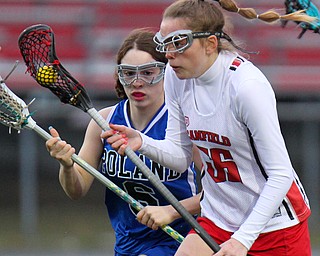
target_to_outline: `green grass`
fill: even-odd
[[[112,250],[114,241],[114,235],[108,220],[106,210],[96,206],[80,207],[71,202],[69,206],[58,206],[60,205],[40,208],[38,222],[35,230],[31,231],[22,231],[19,213],[15,208],[0,211],[0,223],[1,227],[0,234],[0,250],[23,250],[27,249],[40,250],[53,250],[60,248],[79,250]]]

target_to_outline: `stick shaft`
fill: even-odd
[[[166,199],[177,211],[191,226],[196,232],[208,245],[214,252],[218,252],[220,248],[219,246],[208,234],[199,224],[194,218],[181,204],[175,197],[158,178],[145,164],[135,153],[130,147],[126,147],[125,153],[130,159],[141,171],[158,190]],[[103,117],[99,113],[95,108],[90,108],[87,112],[96,122],[104,131],[110,129],[109,125]]]
[[[126,202],[132,206],[137,210],[139,211],[144,208],[143,205],[133,198],[119,187],[111,181],[90,165],[76,154],[72,154],[72,160],[101,182],[105,186],[116,194]],[[184,237],[168,225],[164,225],[160,227],[164,231],[177,241],[181,243],[183,241]],[[47,132],[35,123],[32,128],[28,127],[33,130],[45,140],[52,138],[52,136]]]

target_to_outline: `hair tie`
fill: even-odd
[[[256,18],[259,19],[259,14],[258,15],[257,13]]]
[[[242,9],[241,8],[237,8],[237,13],[240,13],[238,12]]]

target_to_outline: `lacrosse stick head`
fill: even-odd
[[[0,90],[0,122],[4,125],[9,127],[9,129],[13,128],[19,131],[24,128],[30,128],[30,129],[36,125],[35,121],[32,119],[27,106],[24,101],[14,94],[6,85],[4,81],[0,75],[0,83],[1,81]]]
[[[320,33],[320,16],[318,8],[310,1],[312,0],[286,0],[284,4],[285,4],[286,10],[286,14],[288,14],[303,10],[306,14],[312,17],[315,17],[316,19],[315,21],[311,23],[303,22],[295,22],[301,27],[302,31],[297,38],[301,38],[307,30],[311,30],[315,33]],[[282,21],[282,26],[284,27],[287,23],[287,21]]]
[[[36,80],[38,84],[48,89],[52,92],[59,98],[61,102],[72,105],[86,111],[92,107],[92,104],[88,95],[85,89],[62,65],[56,55],[55,49],[54,32],[48,25],[42,24],[37,24],[27,28],[19,35],[18,43],[21,54],[27,67],[27,72]]]

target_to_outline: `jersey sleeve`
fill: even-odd
[[[260,233],[281,204],[293,181],[293,168],[290,161],[282,134],[281,134],[276,107],[276,101],[274,93],[267,79],[257,79],[245,80],[238,88],[235,99],[236,110],[238,117],[247,127],[251,133],[253,138],[253,142],[262,166],[266,174],[266,183],[252,211],[248,217],[236,232],[231,236],[243,244],[249,249]]]
[[[182,82],[174,75],[174,71],[167,65],[164,84],[165,88],[165,99],[168,110],[168,123],[166,131],[166,135],[164,140],[155,140],[146,136],[146,135],[141,134],[142,140],[142,145],[139,151],[152,159],[173,170],[180,172],[184,172],[192,162],[192,142],[188,136],[184,119],[179,103],[179,92],[174,88]]]

